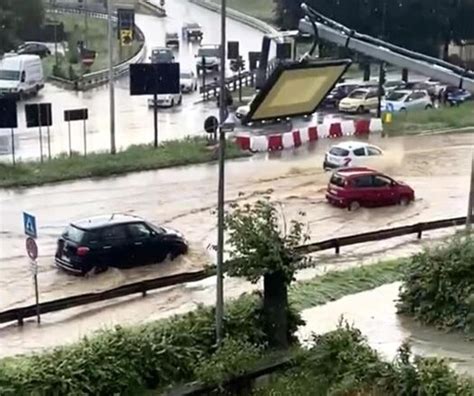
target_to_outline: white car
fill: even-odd
[[[249,113],[250,109],[250,105],[256,96],[256,95],[257,94],[253,95],[250,101],[246,105],[240,106],[236,109],[235,116],[240,120],[241,120]]]
[[[360,88],[354,90],[346,97],[339,102],[339,111],[352,113],[353,112],[360,113],[364,113],[373,109],[376,109],[378,105],[378,93],[376,88]]]
[[[378,147],[367,143],[355,141],[347,141],[332,146],[328,152],[325,155],[323,166],[324,169],[333,169],[341,167],[358,166],[366,162],[371,158],[383,155],[383,151]]]
[[[181,105],[182,101],[182,94],[180,93],[178,94],[165,94],[157,95],[157,101],[155,105],[158,107],[166,107],[170,108],[175,106],[176,105]],[[149,98],[151,99],[148,99],[148,106],[152,108],[154,107],[154,102],[153,98]]]
[[[184,71],[180,73],[180,82],[181,92],[184,93],[188,93],[194,91],[196,91],[198,86],[196,77],[193,71]]]
[[[409,110],[416,110],[429,109],[433,108],[433,104],[430,96],[427,91],[396,90],[388,94],[381,104],[381,110],[389,112],[405,112]]]
[[[0,97],[9,97],[22,99],[30,95],[35,95],[45,86],[45,81],[41,59],[38,55],[11,55],[0,59]]]

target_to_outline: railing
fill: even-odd
[[[141,294],[145,296],[148,291],[155,290],[171,286],[198,281],[214,276],[216,272],[214,268],[209,268],[203,270],[157,278],[124,285],[104,291],[62,298],[57,300],[40,303],[40,312],[44,314],[61,310],[98,302],[134,294]],[[298,249],[303,255],[326,250],[335,249],[336,254],[340,253],[341,247],[363,243],[388,239],[417,233],[417,238],[421,240],[422,232],[462,225],[466,223],[466,216],[420,223],[412,225],[398,227],[338,238],[335,238],[302,246]],[[0,323],[15,321],[22,325],[25,318],[36,316],[36,305],[29,305],[0,312]]]
[[[240,75],[234,75],[230,77],[226,78],[225,83],[227,87],[230,91],[234,91],[238,89],[239,85],[239,79],[242,86],[252,86],[255,80],[255,76],[253,72],[247,71],[243,71]],[[203,87],[202,85],[199,89],[199,93],[204,95],[204,99],[208,99],[210,95],[217,96],[220,86],[220,81],[214,81],[210,83],[208,83]]]
[[[96,72],[84,74],[79,80],[73,81],[54,76],[49,77],[51,80],[56,81],[66,86],[71,89],[79,90],[83,90],[107,83],[109,80],[109,74],[108,70],[101,70]],[[142,62],[146,56],[146,47],[144,43],[144,36],[141,30],[137,27],[135,27],[135,32],[139,40],[143,42],[143,44],[133,57],[115,66],[113,70],[115,79],[116,78],[128,73],[130,64]],[[61,8],[56,7],[48,10],[49,13],[61,13],[82,14],[80,15],[86,14],[94,18],[101,19],[107,19],[107,15],[101,12],[91,11],[69,7],[59,7]],[[117,17],[113,16],[113,21],[117,22]]]

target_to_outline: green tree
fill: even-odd
[[[230,260],[228,271],[230,276],[243,277],[255,284],[263,277],[264,288],[263,295],[263,307],[266,332],[272,347],[287,348],[290,337],[288,329],[288,315],[289,311],[287,289],[294,278],[295,271],[305,266],[307,260],[297,251],[297,247],[309,239],[303,223],[297,220],[291,220],[288,224],[281,208],[267,196],[253,204],[233,204],[230,211],[226,213],[225,221],[228,237]],[[305,216],[300,211],[299,216]]]

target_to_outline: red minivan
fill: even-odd
[[[329,203],[352,210],[356,210],[361,206],[369,207],[389,205],[397,204],[406,205],[413,201],[415,196],[413,189],[403,182],[396,181],[389,177],[377,171],[363,167],[350,167],[343,168],[333,173],[327,188],[326,197]]]

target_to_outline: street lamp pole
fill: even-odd
[[[108,20],[108,47],[109,55],[108,53],[109,67],[109,90],[110,112],[110,148],[111,154],[116,154],[115,133],[115,107],[114,88],[113,55],[113,35],[112,12],[112,0],[107,0]]]
[[[224,238],[224,173],[225,169],[224,165],[226,140],[223,126],[227,115],[226,106],[225,66],[226,52],[226,0],[221,0],[221,51],[220,74],[220,91],[219,98],[220,102],[219,111],[220,124],[219,129],[219,144],[218,177],[218,227],[217,250],[217,273],[216,296],[216,334],[217,344],[221,345],[223,337],[224,294],[223,291],[223,260]]]
[[[473,151],[471,162],[471,177],[469,194],[468,201],[468,208],[466,222],[466,231],[470,231],[472,227],[472,221],[474,205],[474,153]]]

